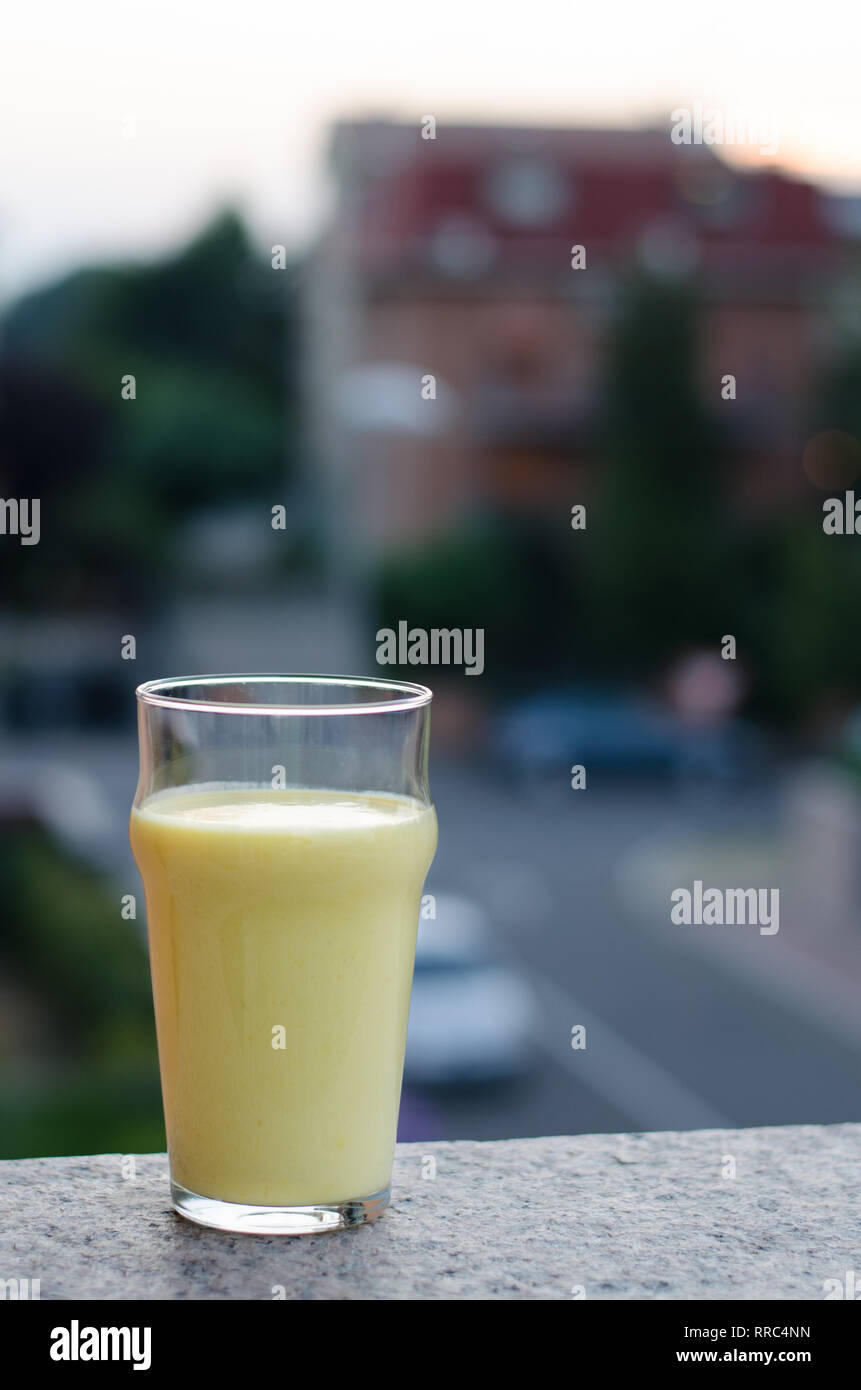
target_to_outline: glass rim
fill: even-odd
[[[188,712],[297,717],[392,713],[416,710],[428,706],[433,698],[433,690],[420,684],[379,678],[330,675],[261,673],[222,674],[158,678],[138,685],[135,692],[138,704]],[[377,691],[389,698],[350,703],[300,704],[221,701],[171,693],[183,688],[238,683],[250,683],[294,686],[302,684]]]

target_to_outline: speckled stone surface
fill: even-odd
[[[861,1286],[861,1124],[842,1125],[402,1145],[397,1150],[392,1205],[379,1223],[345,1232],[298,1238],[225,1235],[196,1227],[170,1212],[165,1156],[138,1156],[133,1177],[122,1176],[130,1161],[113,1155],[0,1162],[0,1279],[40,1279],[41,1298],[275,1299],[823,1299],[825,1283],[854,1270]]]

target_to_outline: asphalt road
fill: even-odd
[[[667,908],[659,925],[651,901],[640,907],[620,889],[620,870],[638,847],[662,835],[670,842],[696,829],[702,837],[764,838],[778,833],[776,786],[769,785],[728,796],[663,784],[610,783],[574,793],[565,785],[528,791],[500,778],[444,764],[433,768],[432,785],[440,823],[440,845],[428,884],[429,891],[465,893],[485,906],[497,934],[534,988],[538,1002],[534,1065],[529,1077],[513,1086],[437,1092],[411,1125],[411,1137],[490,1138],[585,1132],[832,1122],[861,1119],[861,1035],[854,1040],[760,982],[720,968],[697,948],[691,932],[723,929],[670,927]],[[751,952],[781,951],[781,938],[755,935]],[[571,1028],[586,1024],[586,1049],[571,1049]]]

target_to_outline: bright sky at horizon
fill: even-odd
[[[300,14],[277,0],[150,1],[143,10],[98,0],[36,0],[5,15],[0,59],[0,297],[8,298],[83,263],[156,254],[186,239],[218,208],[230,202],[244,211],[264,249],[279,241],[295,247],[312,235],[325,207],[324,153],[329,125],[338,116],[378,116],[556,124],[667,125],[672,109],[697,103],[776,123],[780,145],[771,163],[839,190],[861,193],[857,51],[861,22],[841,0],[820,0],[814,14],[778,0],[736,0],[688,14],[667,0],[590,8],[586,13],[568,0],[536,0],[526,9],[483,0],[435,0],[433,7],[405,6],[401,0],[367,0],[363,6],[310,6]],[[726,156],[761,161],[758,151],[737,149]]]

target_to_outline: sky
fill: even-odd
[[[7,299],[81,264],[157,254],[183,241],[227,202],[242,208],[263,251],[277,243],[300,248],[325,215],[327,190],[323,159],[328,127],[337,116],[387,116],[418,122],[426,114],[445,120],[610,125],[668,124],[671,110],[695,104],[753,114],[776,123],[780,147],[771,161],[750,148],[725,152],[735,161],[775,164],[840,191],[861,193],[860,101],[857,74],[861,12],[839,0],[822,0],[812,9],[792,1],[727,0],[719,6],[682,7],[677,0],[584,5],[572,0],[531,0],[527,6],[477,0],[435,0],[428,6],[399,0],[338,0],[299,7],[294,0],[150,0],[140,7],[99,0],[7,0],[0,36],[0,299]]]

